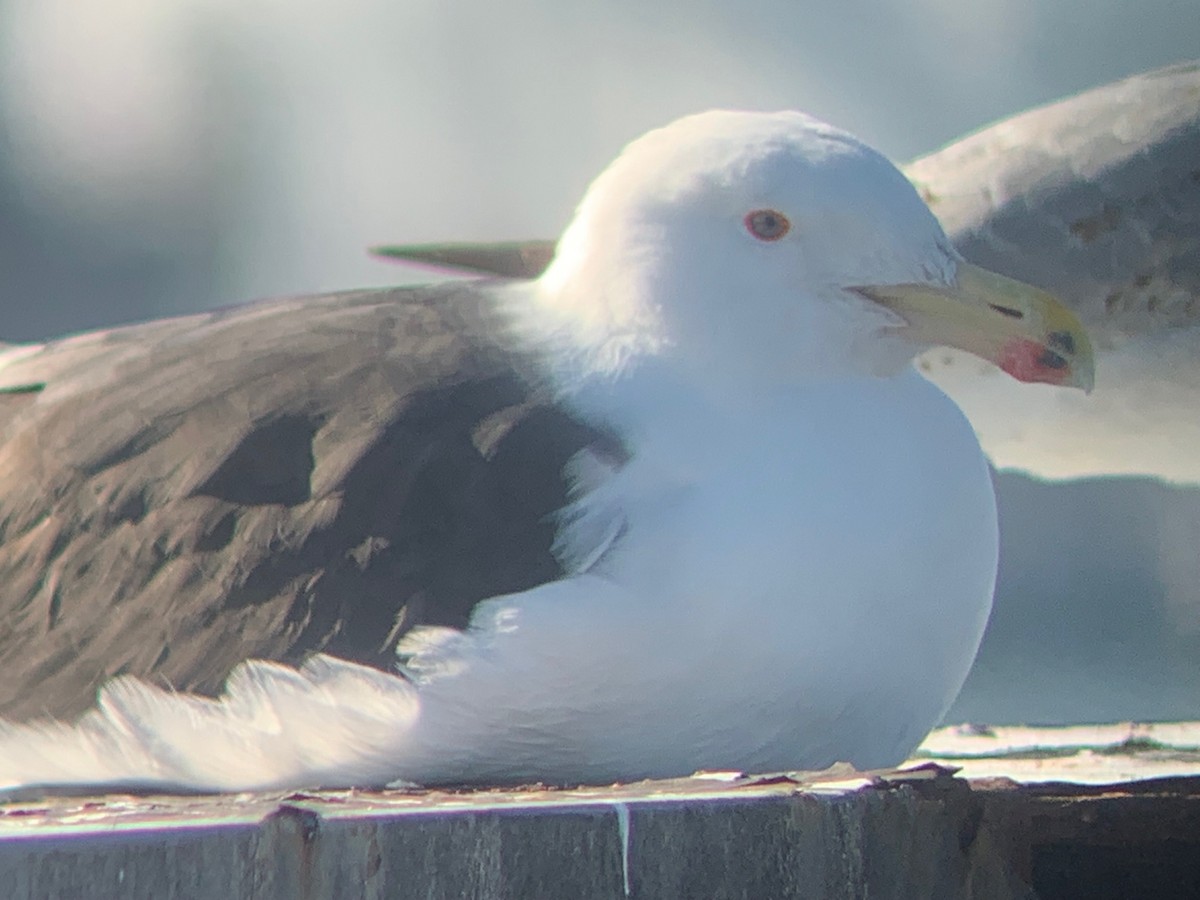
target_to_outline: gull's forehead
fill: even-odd
[[[679,202],[721,195],[736,198],[768,200],[775,198],[813,205],[861,201],[908,186],[903,178],[885,158],[851,135],[810,116],[796,112],[767,113],[712,111],[689,116],[652,131],[630,144],[594,186],[607,194],[624,197],[633,202]]]

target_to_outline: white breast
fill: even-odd
[[[476,780],[591,780],[686,774],[699,768],[762,770],[823,767],[841,759],[869,768],[899,763],[938,721],[957,693],[972,661],[990,608],[997,554],[995,507],[986,466],[966,419],[937,389],[912,372],[890,379],[859,379],[724,408],[674,397],[634,378],[621,388],[620,408],[629,410],[634,459],[589,498],[620,512],[624,535],[599,564],[583,575],[485,604],[468,634],[441,644],[427,659],[452,674],[435,675],[420,687],[421,718],[397,768],[415,780],[440,781],[469,771]]]

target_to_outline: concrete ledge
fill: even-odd
[[[933,765],[909,772],[702,778],[576,790],[326,792],[205,797],[42,798],[0,805],[0,880],[5,898],[216,898],[532,898],[947,898],[951,900],[1058,900],[1153,897],[1163,900],[1200,897],[1200,777],[1180,777],[1115,785],[1021,784],[1002,778],[967,781]]]
[[[0,817],[0,881],[7,897],[236,898],[400,897],[445,898],[728,898],[847,897],[1006,898],[1031,896],[980,829],[982,805],[967,783],[931,769],[908,776],[800,783],[788,777],[726,781],[691,779],[592,790],[449,793],[322,793],[268,797],[54,799],[8,805]]]

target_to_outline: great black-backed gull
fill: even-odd
[[[965,264],[902,173],[854,137],[799,113],[710,112],[685,118],[634,141],[590,187],[549,268],[538,280],[481,282],[283,301],[9,351],[3,447],[5,591],[26,599],[5,622],[23,646],[3,652],[8,719],[70,713],[105,678],[96,706],[73,724],[29,720],[0,731],[0,783],[235,790],[390,783],[603,782],[716,770],[814,769],[843,759],[865,769],[899,763],[942,716],[968,672],[989,611],[998,555],[995,508],[985,460],[962,412],[912,366],[921,350],[943,342],[993,360],[1019,379],[1089,388],[1092,351],[1077,320],[1045,293]],[[173,691],[215,688],[233,668],[216,699]]]

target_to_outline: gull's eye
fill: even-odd
[[[764,241],[775,241],[781,239],[787,234],[791,227],[788,218],[778,211],[770,209],[753,210],[745,216],[744,223],[748,231],[755,237]]]

